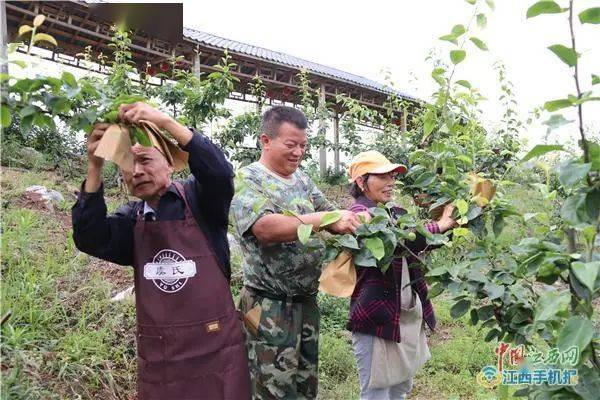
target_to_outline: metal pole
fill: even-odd
[[[1,43],[0,58],[1,56],[0,67],[0,72],[8,75],[8,62],[7,45],[8,41],[7,34],[6,6],[5,1],[0,1],[0,21],[1,25],[0,29]]]
[[[326,158],[327,154],[327,150],[324,145],[319,148],[319,159],[320,173],[321,177],[325,177],[327,172],[327,160]],[[319,100],[319,107],[324,109],[325,105],[325,85],[321,83],[320,87]],[[323,116],[320,116],[319,123],[319,133],[326,134],[326,123]]]
[[[339,117],[337,113],[336,113],[333,120],[334,124],[334,168],[336,173],[340,173],[340,162],[339,139]]]

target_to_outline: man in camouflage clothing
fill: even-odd
[[[265,112],[263,116],[260,139],[262,151],[260,160],[239,170],[236,181],[236,192],[231,205],[231,217],[244,254],[243,272],[244,282],[239,307],[245,315],[247,344],[254,398],[259,399],[316,399],[318,384],[318,359],[319,313],[316,296],[323,252],[304,246],[298,241],[297,229],[300,224],[310,224],[317,229],[324,214],[334,209],[307,175],[298,169],[307,145],[307,121],[302,112],[290,107],[276,106]],[[338,233],[351,233],[360,225],[356,214],[340,210],[342,217],[326,229]]]

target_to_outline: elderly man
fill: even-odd
[[[226,237],[229,205],[233,194],[232,169],[221,151],[205,137],[184,127],[168,116],[144,103],[120,106],[119,117],[121,121],[135,124],[148,121],[169,132],[188,155],[192,176],[183,182],[171,181],[173,167],[164,147],[132,146],[134,172],[123,174],[132,195],[142,200],[124,205],[108,217],[103,194],[101,176],[104,160],[94,155],[108,124],[96,124],[88,140],[88,172],[79,197],[72,211],[75,244],[81,251],[114,263],[133,266],[136,299],[138,362],[138,399],[250,399],[250,382],[242,329],[229,289],[229,251]]]
[[[319,310],[315,300],[321,268],[322,252],[307,248],[298,242],[297,229],[300,224],[310,224],[317,229],[324,214],[333,208],[309,177],[298,169],[307,145],[307,121],[302,112],[290,107],[277,106],[266,111],[263,116],[260,139],[262,151],[260,160],[240,170],[236,184],[236,194],[232,202],[232,219],[244,253],[244,285],[240,300],[240,309],[245,314],[247,343],[254,397],[260,399],[299,399],[316,397],[318,384],[317,366],[318,360]],[[341,219],[326,228],[337,233],[351,233],[361,224],[353,212],[341,210]]]

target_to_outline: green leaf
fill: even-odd
[[[469,81],[465,80],[459,80],[455,82],[457,83],[456,84],[460,85],[466,88],[471,89],[472,86]]]
[[[475,4],[477,0],[465,0],[466,2],[472,5],[473,5]]]
[[[355,237],[349,234],[346,234],[336,237],[336,240],[341,246],[352,249],[359,250],[360,248],[357,241]]]
[[[500,235],[503,229],[504,229],[505,223],[504,219],[502,215],[496,215],[493,222],[493,231],[496,238]]]
[[[430,185],[435,181],[436,177],[435,173],[429,172],[425,172],[419,176],[415,181],[413,184],[413,186],[424,188]]]
[[[484,289],[487,293],[490,301],[498,298],[501,298],[504,294],[505,290],[504,286],[499,285],[492,283],[487,283],[484,287]]]
[[[451,31],[451,35],[452,35],[456,38],[457,38],[463,35],[466,31],[466,30],[464,26],[465,25],[459,24],[453,27]]]
[[[501,331],[500,331],[497,329],[491,329],[486,335],[484,339],[485,342],[491,342],[495,337],[499,337],[501,335]]]
[[[521,160],[524,162],[530,160],[530,159],[539,157],[549,152],[556,151],[560,151],[564,150],[563,146],[561,145],[536,145],[533,149],[528,152],[526,156]]]
[[[325,214],[322,218],[319,227],[325,227],[334,223],[340,220],[342,214],[338,211],[333,211]]]
[[[428,291],[428,295],[427,297],[428,299],[432,299],[438,296],[444,291],[444,287],[438,282]]]
[[[9,127],[12,121],[12,117],[9,110],[8,106],[4,105],[0,105],[0,110],[1,128],[5,128]]]
[[[600,203],[600,188],[596,187],[596,188],[589,191],[586,196],[585,202],[588,215],[592,221],[596,221],[600,215],[600,207],[598,206]]]
[[[426,243],[430,245],[441,245],[445,244],[449,242],[449,238],[446,236],[442,234],[430,234],[426,239]]]
[[[561,351],[565,351],[573,346],[578,347],[580,353],[582,352],[592,340],[594,333],[594,328],[593,324],[589,319],[578,316],[574,316],[569,318],[559,333],[557,344]]]
[[[446,266],[442,266],[433,269],[428,272],[427,272],[426,276],[428,277],[432,277],[439,276],[443,275],[448,272],[448,268]]]
[[[588,141],[588,143],[589,157],[592,163],[592,170],[596,171],[600,171],[600,144],[591,142]]]
[[[25,68],[27,64],[26,63],[25,61],[21,60],[11,60],[10,63],[17,65],[21,68]]]
[[[132,133],[135,138],[136,142],[145,147],[152,147],[152,143],[149,138],[146,132],[142,131],[139,127],[133,125],[130,129],[130,133],[132,130]]]
[[[583,11],[579,14],[579,19],[582,24],[586,23],[593,24],[600,24],[600,7],[593,7],[595,8],[590,8]]]
[[[588,219],[588,214],[586,208],[585,200],[586,198],[584,193],[577,193],[569,197],[565,200],[561,209],[561,216],[568,222],[573,225],[579,225],[586,222]]]
[[[461,199],[458,199],[455,203],[455,205],[461,216],[463,216],[467,213],[468,209],[468,204],[465,200]]]
[[[425,120],[423,127],[424,131],[424,138],[425,138],[431,134],[431,133],[435,127],[436,121],[434,120]]]
[[[19,113],[20,116],[22,117],[26,117],[26,116],[35,114],[38,110],[39,109],[35,106],[26,106],[28,107],[23,107]]]
[[[543,122],[544,125],[548,126],[548,132],[549,132],[560,127],[571,123],[575,121],[573,120],[566,120],[562,114],[552,114],[549,119]]]
[[[381,260],[385,255],[385,250],[383,241],[380,238],[376,237],[372,237],[374,238],[369,238],[365,239],[365,245],[368,250],[370,250],[373,255],[377,260]]]
[[[453,64],[458,64],[464,60],[466,56],[466,52],[463,50],[452,50],[450,53],[450,58]]]
[[[55,125],[53,119],[49,116],[40,112],[35,114],[34,113],[34,117],[33,124],[41,128],[48,127],[46,128],[54,129]]]
[[[592,74],[591,77],[592,81],[592,85],[600,84],[600,77],[598,75]]]
[[[478,314],[476,309],[471,309],[470,314],[471,325],[475,326],[479,321]]]
[[[493,0],[486,0],[486,2],[489,8],[493,11],[495,10],[495,4]]]
[[[355,265],[363,267],[377,267],[377,261],[371,251],[364,246],[359,252],[355,254],[353,261],[354,261]]]
[[[77,87],[77,82],[75,77],[70,72],[64,71],[62,74],[61,78],[68,86],[73,88]]]
[[[35,115],[29,115],[29,116],[21,118],[20,123],[20,129],[23,134],[23,135],[27,135],[30,131],[33,124],[34,116]]]
[[[304,246],[308,241],[312,232],[313,226],[309,224],[302,224],[298,226],[297,231],[298,239]]]
[[[544,14],[551,14],[565,12],[556,2],[544,0],[545,1],[540,1],[534,4],[527,10],[526,14],[526,18],[532,18],[539,15]]]
[[[457,39],[454,35],[448,34],[449,35],[444,35],[439,37],[438,39],[441,40],[450,42],[457,45],[458,43]]]
[[[484,51],[485,51],[489,50],[487,46],[483,41],[476,37],[470,37],[471,42],[472,42],[480,49]]]
[[[32,31],[33,29],[33,27],[28,25],[21,25],[18,30],[18,36],[21,36],[27,33]]]
[[[573,272],[579,281],[587,287],[592,293],[596,290],[594,286],[597,278],[600,271],[600,261],[594,261],[585,263],[577,261],[571,264],[571,268]]]
[[[586,177],[591,168],[591,163],[586,163],[584,164],[580,163],[576,160],[570,160],[560,165],[558,177],[561,184],[566,187],[571,187],[578,183]]]
[[[494,305],[485,305],[478,309],[478,315],[480,320],[482,321],[486,321],[493,317],[494,315]]]
[[[45,15],[41,14],[40,14],[36,16],[33,21],[33,26],[37,28],[38,27],[42,25],[46,18]]]
[[[469,210],[465,216],[470,221],[480,216],[483,211],[483,209],[476,204],[472,203],[470,204],[469,205]]]
[[[485,14],[481,13],[482,14],[478,14],[476,18],[477,24],[482,29],[486,27],[487,23],[487,18]]]
[[[556,44],[548,47],[549,51],[550,50],[557,56],[565,63],[571,67],[574,67],[577,63],[578,54],[571,48],[565,46],[560,44]]]
[[[553,112],[563,108],[569,107],[573,105],[573,102],[569,99],[560,99],[556,100],[545,102],[543,108],[550,112]]]
[[[450,314],[453,319],[457,319],[463,316],[469,309],[471,305],[471,301],[464,299],[462,299],[453,305],[450,310]]]
[[[54,45],[54,46],[58,46],[58,44],[55,39],[55,38],[48,34],[42,33],[36,33],[33,38],[33,42],[34,44],[40,41],[43,41],[48,42]]]
[[[566,311],[570,302],[570,295],[566,291],[559,293],[555,291],[549,291],[542,294],[538,300],[535,312],[535,321],[547,321],[553,319],[556,314],[563,311]]]
[[[453,236],[453,238],[464,237],[468,237],[470,231],[466,228],[458,227],[452,230]]]

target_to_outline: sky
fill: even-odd
[[[228,38],[279,51],[383,82],[382,70],[389,70],[398,90],[428,100],[436,85],[430,76],[432,65],[424,61],[431,49],[435,48],[445,58],[452,45],[438,40],[439,36],[449,33],[455,23],[467,25],[474,9],[465,0],[415,0],[411,1],[355,0],[306,0],[297,2],[268,0],[246,1],[229,1],[226,8],[219,2],[184,1],[184,25]],[[486,123],[491,126],[500,119],[503,111],[496,99],[500,95],[497,75],[492,66],[498,59],[506,65],[508,77],[513,83],[520,116],[525,120],[531,111],[546,101],[560,98],[575,92],[573,72],[546,48],[554,43],[571,44],[567,13],[526,19],[526,10],[534,1],[510,0],[496,0],[495,11],[491,11],[482,0],[478,4],[478,10],[487,14],[488,26],[475,35],[487,43],[489,51],[484,53],[473,46],[467,46],[467,59],[458,66],[455,79],[469,79],[489,101],[482,103]],[[584,91],[591,89],[591,73],[600,74],[600,29],[597,25],[576,25],[577,50],[580,54],[580,82]],[[600,129],[600,102],[584,104],[584,123],[597,134]],[[547,129],[538,123],[526,128],[524,135],[532,143],[543,139]],[[577,132],[575,123],[552,133],[546,140],[563,140]],[[600,1],[580,0],[575,2],[576,11],[600,5]],[[564,113],[568,119],[576,119],[574,114]]]
[[[474,9],[464,0],[369,0],[322,0],[284,1],[268,0],[213,2],[185,0],[183,4],[185,26],[243,42],[282,52],[379,81],[384,82],[382,70],[389,69],[397,89],[428,101],[435,87],[430,75],[432,67],[425,59],[433,48],[445,58],[452,45],[438,40],[439,36],[449,33],[454,24],[467,25]],[[497,74],[491,66],[499,60],[505,64],[508,77],[513,83],[520,117],[525,119],[532,110],[549,100],[562,98],[575,91],[572,71],[547,49],[549,45],[560,43],[571,46],[567,14],[546,15],[527,20],[525,16],[527,8],[535,1],[511,0],[495,0],[495,11],[490,11],[483,0],[478,0],[478,9],[487,15],[488,24],[484,30],[474,32],[491,49],[487,53],[467,45],[467,59],[457,67],[455,79],[467,79],[489,100],[482,103],[484,121],[488,127],[494,127],[503,111],[496,99],[500,95]],[[577,51],[582,54],[579,62],[582,91],[591,90],[591,72],[600,75],[600,26],[576,24]],[[553,132],[545,139],[546,128],[539,122],[525,128],[523,133],[530,146],[543,140],[562,142],[577,135],[577,125],[571,124]],[[600,102],[584,104],[583,115],[586,127],[598,137],[600,129]],[[576,0],[576,13],[585,8],[600,6],[600,0]],[[568,119],[575,119],[574,111],[564,113]],[[596,85],[595,93],[600,96],[600,85]],[[566,6],[567,0],[556,0]]]

